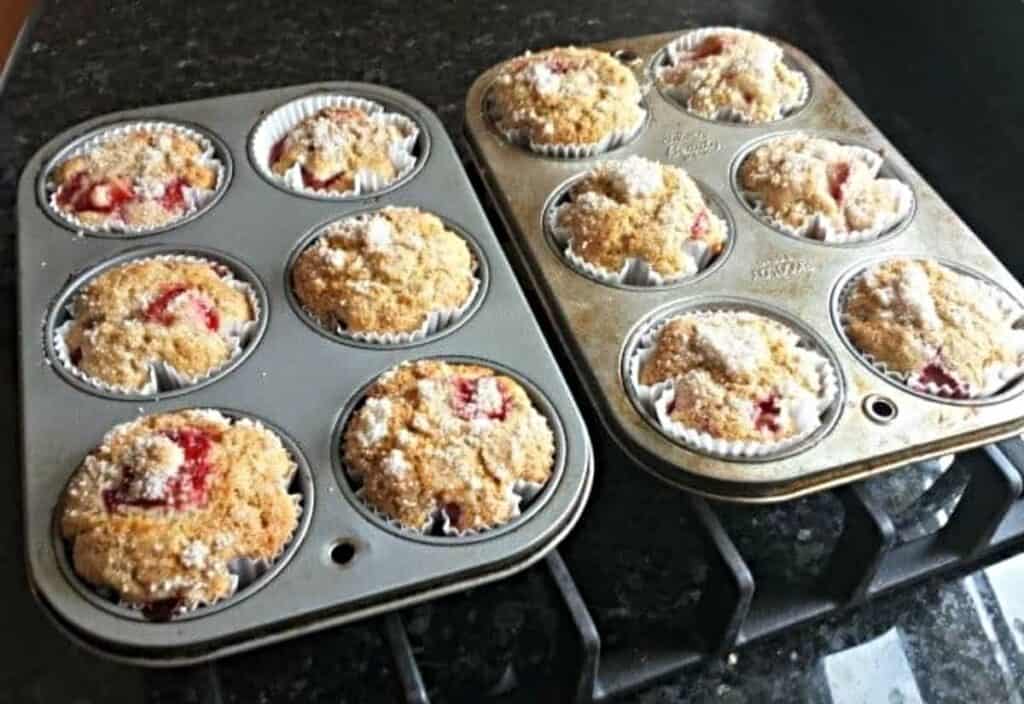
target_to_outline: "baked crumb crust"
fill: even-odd
[[[526,392],[515,380],[482,366],[426,360],[402,364],[381,376],[368,391],[365,403],[351,418],[344,432],[343,457],[350,474],[362,482],[362,496],[368,504],[403,526],[415,530],[426,530],[440,514],[455,532],[486,529],[506,522],[518,514],[519,498],[516,492],[519,483],[544,484],[550,478],[554,460],[554,437],[545,417],[534,408]]]
[[[61,534],[71,544],[74,569],[87,583],[116,592],[124,603],[145,607],[170,601],[177,611],[215,602],[233,594],[238,580],[230,567],[233,560],[273,561],[282,553],[297,527],[301,507],[287,489],[297,468],[276,434],[248,419],[231,420],[213,410],[187,410],[147,416],[114,427],[71,477],[58,510]]]

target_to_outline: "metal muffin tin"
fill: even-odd
[[[789,64],[802,70],[811,82],[808,104],[783,119],[765,125],[713,122],[690,114],[653,85],[653,68],[679,31],[611,41],[597,45],[631,66],[645,87],[650,119],[642,132],[625,146],[585,159],[550,159],[506,142],[492,127],[484,109],[487,91],[499,67],[493,67],[476,79],[467,97],[465,131],[475,163],[512,235],[510,239],[606,428],[639,465],[675,486],[725,500],[751,503],[785,500],[863,478],[919,460],[955,452],[1020,433],[1024,427],[1024,382],[993,400],[965,404],[928,399],[884,379],[848,348],[833,319],[833,292],[851,270],[884,256],[903,255],[954,260],[993,280],[1018,301],[1024,300],[1024,289],[819,66],[799,49],[781,42]],[[667,437],[638,410],[623,380],[624,355],[638,327],[664,311],[689,308],[694,303],[726,303],[738,297],[772,304],[779,316],[797,320],[823,342],[839,365],[841,412],[797,452],[765,460],[725,460],[688,450]],[[571,269],[545,232],[545,207],[577,176],[602,159],[619,159],[635,154],[682,167],[729,208],[735,243],[714,265],[714,270],[667,287],[622,287],[597,282]],[[741,159],[766,136],[801,130],[879,150],[885,159],[882,174],[897,176],[911,187],[917,201],[908,221],[873,242],[831,245],[786,235],[760,220],[744,202],[733,181]]]
[[[329,82],[122,112],[85,122],[57,136],[32,157],[20,178],[18,206],[19,307],[25,540],[30,583],[48,614],[71,638],[111,658],[147,665],[175,665],[207,660],[390,610],[506,576],[538,560],[570,530],[582,511],[592,482],[592,452],[584,423],[440,121],[424,105],[402,93],[369,84]],[[311,482],[300,482],[307,500],[296,545],[268,574],[230,600],[167,623],[149,622],[112,604],[103,604],[68,568],[62,540],[55,539],[54,511],[69,476],[112,426],[139,416],[191,407],[226,408],[264,420],[281,431],[300,468],[308,466]],[[559,443],[558,465],[543,492],[508,526],[468,539],[418,540],[371,521],[336,471],[337,425],[367,383],[399,362],[427,357],[469,359],[519,376],[550,420]],[[265,297],[267,322],[247,352],[227,372],[199,386],[153,398],[110,398],[86,389],[53,369],[46,337],[54,307],[63,303],[67,287],[118,257],[152,252],[151,245],[216,257],[219,252],[250,269]],[[334,218],[387,205],[417,206],[437,214],[470,238],[483,272],[479,301],[456,328],[415,345],[365,346],[336,339],[312,329],[289,302],[286,269],[297,245],[313,229]],[[218,202],[200,215],[160,233],[125,237],[80,235],[49,216],[41,199],[41,180],[68,143],[104,124],[142,118],[189,122],[216,136],[234,165],[230,183]],[[264,113],[290,100],[318,91],[336,91],[368,98],[414,118],[423,132],[418,150],[422,163],[407,180],[381,193],[341,200],[315,199],[286,191],[264,180],[253,168],[247,152],[250,132]],[[337,565],[330,555],[342,543],[352,560]]]

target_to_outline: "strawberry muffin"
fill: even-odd
[[[934,261],[897,258],[873,266],[855,280],[846,296],[842,316],[843,327],[851,343],[885,372],[897,376],[915,390],[950,398],[969,398],[989,396],[1001,390],[1024,373],[1024,331],[1018,327],[1024,313],[1019,305],[993,286],[979,279],[953,270]]]
[[[802,73],[787,66],[783,49],[765,37],[748,31],[726,28],[717,28],[686,34],[667,47],[668,62],[657,70],[657,79],[663,90],[683,104],[688,111],[707,119],[760,123],[777,120],[789,114],[806,102],[808,91],[807,79]]]
[[[640,87],[632,71],[607,53],[593,49],[561,47],[533,54],[528,52],[503,64],[498,71],[488,96],[490,114],[498,130],[513,142],[526,144],[533,150],[558,156],[585,156],[614,147],[628,139],[639,130],[646,115]]]
[[[208,376],[240,354],[260,311],[252,287],[235,279],[230,269],[220,263],[184,256],[168,255],[131,261],[109,269],[85,284],[70,304],[70,319],[57,329],[57,355],[81,377],[99,387],[128,392],[151,393],[161,388],[175,388]]]
[[[680,279],[698,272],[724,249],[728,235],[726,223],[711,210],[696,183],[680,168],[648,160],[636,155],[623,160],[600,162],[570,188],[565,202],[557,206],[553,214],[553,231],[557,240],[566,247],[566,257],[584,272],[597,274],[599,279],[642,284],[653,284]]]
[[[297,467],[278,437],[259,423],[246,419],[230,419],[213,410],[187,410],[148,416],[114,427],[71,477],[58,509],[60,533],[70,546],[74,570],[83,580],[131,607],[143,609],[148,615],[168,617],[233,596],[239,585],[237,561],[266,564],[280,557],[294,534],[301,512],[300,497],[288,492]]]
[[[554,436],[545,417],[535,408],[526,392],[515,380],[482,366],[426,360],[402,364],[381,376],[369,390],[365,403],[353,414],[343,434],[343,455],[348,474],[362,485],[359,494],[367,504],[405,528],[426,533],[438,527],[446,534],[460,534],[495,527],[519,515],[521,501],[528,488],[537,489],[550,479],[554,462]]]
[[[374,339],[384,335],[422,336],[449,323],[469,305],[480,283],[475,275],[477,263],[466,241],[446,227],[438,217],[415,208],[390,207],[371,213],[345,218],[329,225],[321,236],[296,259],[291,276],[295,294],[302,307],[326,328],[346,335]]]
[[[88,141],[55,167],[49,177],[50,205],[59,215],[73,224],[92,229],[130,232],[150,230],[171,224],[194,212],[210,201],[224,182],[224,165],[215,157],[213,146],[197,133],[171,124],[153,123],[112,129]]]

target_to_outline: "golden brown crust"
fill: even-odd
[[[402,364],[380,377],[368,392],[366,403],[351,417],[344,436],[344,459],[351,474],[362,480],[364,498],[369,504],[406,527],[419,530],[430,524],[437,512],[442,511],[456,531],[485,529],[508,521],[519,511],[514,491],[518,482],[542,484],[549,479],[553,466],[554,441],[551,429],[517,382],[486,367],[428,360]]]
[[[301,508],[287,490],[296,466],[277,436],[259,424],[248,420],[230,421],[214,410],[188,410],[148,416],[113,428],[71,477],[58,511],[62,536],[72,544],[74,570],[88,583],[115,591],[123,601],[139,606],[172,600],[181,610],[212,603],[233,593],[237,581],[228,564],[238,558],[270,562],[281,554],[294,533]],[[200,464],[207,466],[201,492],[196,485]]]
[[[633,156],[621,161],[601,162],[571,188],[568,202],[558,209],[556,225],[570,236],[572,251],[591,264],[612,271],[620,271],[630,258],[644,259],[661,276],[696,272],[698,266],[694,254],[704,245],[714,256],[724,248],[727,236],[726,224],[709,209],[698,186],[682,169]]]
[[[1001,296],[989,285],[929,260],[892,259],[875,266],[857,280],[847,298],[844,314],[845,329],[854,345],[893,371],[918,376],[933,364],[932,380],[941,381],[939,371],[954,379],[960,396],[997,390],[1002,384],[994,374],[1002,369],[1008,371],[1022,366],[1022,332],[1013,329],[1015,318],[997,301]]]
[[[800,104],[806,90],[806,79],[798,72],[785,65],[783,49],[766,38],[750,32],[734,30],[712,32],[690,51],[681,51],[675,64],[659,71],[659,81],[685,93],[687,110],[709,119],[717,119],[724,110],[748,122],[763,123],[778,119]]]
[[[384,183],[392,181],[399,176],[393,157],[394,149],[411,136],[411,127],[391,121],[387,112],[370,113],[361,107],[330,106],[298,122],[273,149],[269,159],[272,172],[281,176],[296,166],[300,166],[304,185],[314,189],[342,192],[352,191],[355,186],[357,174],[361,172],[372,172]]]
[[[237,350],[239,330],[254,319],[255,312],[246,293],[225,279],[226,270],[209,262],[172,257],[157,257],[125,263],[106,271],[84,286],[73,302],[72,323],[64,339],[73,363],[88,376],[120,389],[141,390],[149,382],[152,366],[159,361],[165,363],[187,377],[201,376],[224,364]]]
[[[773,139],[754,150],[743,162],[739,171],[739,179],[744,190],[774,219],[794,229],[803,228],[814,216],[821,216],[837,232],[855,232],[883,226],[896,219],[902,208],[900,194],[904,187],[893,179],[875,177],[880,160],[862,148],[843,145],[833,141],[799,133]]]
[[[548,145],[597,143],[614,134],[629,132],[638,127],[644,116],[640,87],[632,71],[603,51],[572,47],[560,47],[511,59],[502,65],[489,92],[493,117],[499,130],[521,134],[532,143]]]
[[[180,218],[194,210],[201,195],[216,188],[218,176],[216,160],[204,153],[202,146],[192,138],[169,128],[150,129],[146,128],[114,135],[81,154],[72,157],[59,164],[52,174],[52,186],[56,189],[55,202],[59,210],[89,225],[128,226],[146,228],[164,225]]]
[[[639,383],[649,386],[672,379],[675,386],[675,401],[670,410],[671,418],[686,427],[703,431],[714,437],[734,441],[779,441],[802,434],[820,423],[818,411],[823,392],[820,356],[799,346],[799,337],[787,327],[766,317],[746,312],[713,312],[680,315],[667,322],[658,332],[654,349],[639,371]]]
[[[302,305],[328,328],[340,326],[347,332],[412,332],[422,327],[431,312],[457,309],[466,304],[474,286],[475,260],[464,239],[446,228],[438,217],[414,208],[389,207],[367,215],[344,219],[331,226],[325,234],[299,256],[292,271],[294,292]]]

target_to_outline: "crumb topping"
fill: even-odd
[[[518,513],[519,498],[515,492],[519,482],[542,484],[551,476],[555,440],[546,420],[535,408],[520,384],[485,367],[428,360],[402,364],[385,374],[371,387],[365,404],[351,417],[344,436],[344,459],[351,474],[363,482],[364,498],[375,508],[407,527],[423,531],[440,515],[457,531],[482,529],[506,522]]]
[[[634,156],[624,160],[600,162],[570,189],[567,202],[557,208],[554,224],[568,235],[572,251],[586,261],[607,270],[620,271],[630,258],[643,259],[659,274],[672,275],[698,271],[698,252],[707,251],[711,257],[724,250],[727,239],[725,222],[711,211],[697,185],[683,169]]]
[[[638,126],[645,114],[641,105],[641,89],[633,73],[606,52],[565,46],[533,54],[529,52],[505,63],[500,69],[490,92],[493,116],[500,130],[524,135],[530,142],[537,144],[591,144],[600,142],[615,133],[630,132]]]
[[[432,312],[457,309],[466,304],[475,286],[475,261],[468,246],[462,237],[447,229],[438,217],[414,208],[389,207],[371,214],[345,218],[330,226],[322,237],[298,257],[292,272],[294,291],[304,307],[328,328],[340,327],[349,332],[410,332],[421,328]]]
[[[86,284],[72,303],[72,321],[64,338],[72,364],[92,378],[124,390],[142,390],[150,383],[154,364],[164,363],[189,379],[202,376],[223,365],[238,351],[242,329],[255,319],[255,312],[247,295],[224,266],[208,262],[174,257],[157,257],[130,262],[110,269]]]
[[[906,187],[894,179],[876,178],[881,158],[865,149],[803,134],[793,134],[772,139],[757,149],[745,159],[739,170],[741,186],[772,218],[794,229],[807,228],[816,217],[823,218],[834,231],[845,233],[887,227],[904,215]]]
[[[886,261],[868,270],[854,285],[847,299],[844,320],[846,330],[853,344],[891,370],[910,376],[912,386],[925,386],[931,382],[951,388],[954,396],[967,397],[995,392],[1019,373],[1024,362],[1024,332],[1015,327],[1022,311],[1000,292],[979,279],[960,273],[931,260],[896,259]]]
[[[347,192],[355,189],[357,176],[361,173],[372,173],[385,182],[393,181],[400,175],[394,159],[394,152],[416,134],[413,125],[391,119],[392,115],[384,111],[372,112],[360,107],[336,107],[326,107],[301,121],[273,146],[269,159],[271,172],[282,176],[294,168],[301,170],[302,183],[308,188],[340,192]]]
[[[251,420],[232,421],[215,411],[187,410],[143,417],[112,429],[72,476],[58,510],[62,536],[71,543],[75,571],[89,583],[116,591],[123,601],[139,606],[172,605],[172,611],[186,610],[231,596],[238,581],[230,566],[236,559],[273,560],[281,554],[297,526],[300,507],[287,488],[296,468],[277,435]]]
[[[639,383],[649,386],[672,380],[675,388],[674,399],[668,410],[670,417],[684,426],[705,432],[716,438],[734,441],[780,441],[808,433],[819,425],[824,392],[821,365],[828,363],[820,355],[802,346],[799,336],[789,328],[771,319],[753,313],[720,311],[689,313],[672,318],[659,330],[653,350],[639,371]]]
[[[51,176],[55,195],[54,201],[58,209],[89,225],[148,228],[164,225],[194,211],[217,187],[220,164],[194,139],[169,128],[131,130],[103,139],[91,148],[62,162]]]
[[[691,50],[680,50],[671,65],[660,70],[658,77],[661,82],[682,94],[688,110],[707,119],[721,118],[723,112],[740,117],[743,121],[761,123],[779,119],[800,105],[806,94],[806,78],[786,65],[782,48],[762,36],[747,31],[733,30],[712,33]]]

